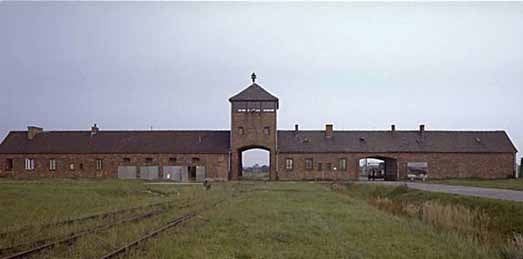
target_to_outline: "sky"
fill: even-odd
[[[250,73],[255,72],[258,76],[257,82],[280,99],[278,129],[292,129],[296,123],[303,129],[323,129],[325,123],[333,123],[335,129],[389,129],[393,123],[399,131],[417,129],[419,124],[425,124],[427,130],[505,130],[519,150],[523,144],[523,3],[213,3],[45,2],[0,2],[0,138],[4,138],[10,130],[24,130],[29,125],[41,126],[46,130],[88,130],[94,122],[103,130],[136,129],[230,129],[230,105],[227,99],[250,85]]]

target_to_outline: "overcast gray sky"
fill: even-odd
[[[280,98],[279,129],[291,129],[296,122],[304,129],[322,129],[325,123],[333,123],[336,129],[387,129],[394,122],[398,129],[416,129],[421,122],[429,129],[506,130],[518,149],[523,142],[523,3],[196,3],[31,3],[0,3],[0,138],[5,137],[9,130],[23,130],[28,125],[37,125],[49,130],[72,129],[88,129],[95,121],[103,129],[215,129],[229,129],[229,98],[250,84],[250,74],[256,71],[260,85]]]

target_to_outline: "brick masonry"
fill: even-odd
[[[397,167],[397,171],[400,179],[405,179],[407,175],[407,162],[428,162],[428,176],[432,179],[476,177],[490,179],[512,177],[515,169],[514,165],[515,157],[515,153],[280,153],[278,157],[279,161],[278,176],[280,180],[323,179],[329,180],[344,179],[357,179],[360,171],[359,164],[360,159],[369,158],[374,158],[387,159],[386,163],[396,163]],[[347,160],[347,170],[343,171],[333,169],[338,166],[338,161],[343,158]],[[285,167],[285,161],[289,158],[293,159],[294,169],[288,171]],[[305,160],[312,157],[314,166],[312,170],[305,169]],[[331,162],[333,170],[327,171],[325,165]],[[318,163],[322,163],[323,170],[318,170]]]
[[[268,150],[270,154],[270,170],[269,174],[271,179],[275,181],[276,177],[277,160],[276,158],[277,144],[276,117],[278,112],[239,112],[231,111],[231,175],[230,179],[236,180],[240,176],[241,160],[241,152],[253,148],[260,148]],[[265,127],[269,129],[267,133]]]
[[[228,154],[29,154],[17,155],[2,154],[0,157],[0,175],[20,178],[35,177],[108,177],[117,178],[118,166],[160,166],[160,174],[162,174],[162,166],[206,166],[207,177],[218,180],[227,180],[228,170]],[[25,158],[35,159],[35,170],[25,170]],[[9,171],[5,171],[7,159],[13,159],[13,169]],[[50,159],[56,159],[56,170],[51,171],[49,167]],[[101,170],[96,170],[96,159],[102,159],[103,165]],[[74,163],[74,170],[70,170],[69,164]],[[176,157],[176,162],[172,162],[168,159]],[[131,162],[125,162],[123,158],[129,158]],[[152,158],[152,162],[146,162],[146,158]],[[200,160],[193,162],[193,158],[197,158]],[[81,163],[83,168],[79,167]]]

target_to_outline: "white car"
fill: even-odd
[[[410,181],[413,181],[418,179],[424,181],[428,178],[426,174],[408,174],[407,176]]]

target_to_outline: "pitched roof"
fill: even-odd
[[[393,135],[391,131],[334,131],[332,138],[326,138],[323,131],[299,131],[296,135],[294,131],[278,131],[278,144],[279,152],[390,152],[442,152],[455,153],[468,152],[477,153],[504,152],[511,153],[517,151],[510,139],[504,131],[425,131],[422,138],[419,131],[395,131]]]
[[[222,153],[227,154],[229,149],[229,131],[99,131],[95,136],[91,136],[91,131],[45,131],[36,135],[32,140],[27,139],[27,131],[14,131],[9,133],[0,146],[0,153],[20,154],[23,153],[70,153],[74,154],[103,153]]]
[[[239,93],[228,99],[230,101],[278,101],[278,98],[274,96],[267,91],[256,83],[254,83]]]

